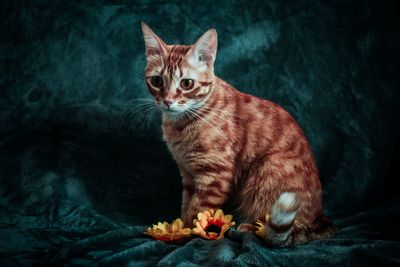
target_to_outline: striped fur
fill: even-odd
[[[271,220],[267,221],[268,233],[266,239],[275,245],[301,243],[310,239],[328,237],[331,233],[329,224],[321,225],[322,215],[321,185],[316,164],[309,145],[302,131],[292,117],[286,111],[276,104],[238,91],[218,77],[214,75],[213,64],[216,57],[217,39],[215,30],[208,30],[193,46],[167,45],[144,24],[142,28],[145,38],[148,63],[145,71],[147,85],[157,105],[163,112],[163,128],[164,138],[180,170],[183,184],[182,205],[182,214],[185,224],[190,225],[197,212],[210,208],[219,208],[228,203],[236,205],[237,211],[246,222],[252,223],[258,220],[263,220],[268,213]],[[189,90],[185,90],[179,85],[182,79],[194,79],[194,86]],[[156,89],[151,82],[151,76],[162,76],[163,86]],[[162,104],[168,99],[169,106]]]

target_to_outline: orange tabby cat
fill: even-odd
[[[163,112],[163,125],[164,138],[180,170],[183,184],[182,209],[181,214],[186,225],[191,225],[194,216],[200,211],[210,208],[220,208],[233,196],[238,212],[246,223],[253,223],[257,220],[266,220],[266,240],[275,245],[284,245],[303,242],[311,239],[328,237],[331,233],[331,227],[323,221],[321,198],[321,185],[316,164],[308,143],[301,129],[287,112],[276,104],[238,91],[215,75],[213,69],[217,48],[217,32],[211,28],[193,46],[177,45],[166,45],[146,24],[141,23],[146,46],[147,64],[145,72],[147,86],[157,105]],[[239,227],[243,230],[251,229],[250,224],[243,224]]]

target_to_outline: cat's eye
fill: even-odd
[[[161,88],[163,85],[163,80],[161,76],[152,76],[150,79],[150,83],[153,87],[157,88]]]
[[[185,90],[189,90],[193,88],[194,84],[194,80],[192,79],[182,79],[180,82],[180,84],[181,88]]]

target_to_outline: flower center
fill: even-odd
[[[205,229],[206,233],[213,232],[219,235],[221,231],[221,227],[215,224],[212,224],[208,225]]]

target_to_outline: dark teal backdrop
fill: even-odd
[[[399,264],[399,189],[395,186],[398,175],[400,89],[399,84],[399,22],[395,1],[146,1],[77,1],[1,1],[0,85],[0,259],[3,265],[59,264],[82,265],[93,263],[115,266],[127,264],[173,266],[178,262],[197,264],[244,265],[342,265]],[[140,21],[145,22],[168,43],[191,44],[210,27],[216,28],[220,40],[215,69],[217,75],[240,90],[275,102],[283,106],[297,119],[310,141],[318,163],[324,188],[324,209],[341,229],[333,240],[313,242],[303,247],[271,251],[252,235],[233,232],[229,239],[219,242],[207,242],[196,239],[181,247],[151,241],[140,234],[144,226],[159,220],[170,220],[179,216],[181,186],[178,171],[163,141],[158,113],[142,116],[136,98],[149,98],[143,79],[145,63],[143,38],[140,29]]]

